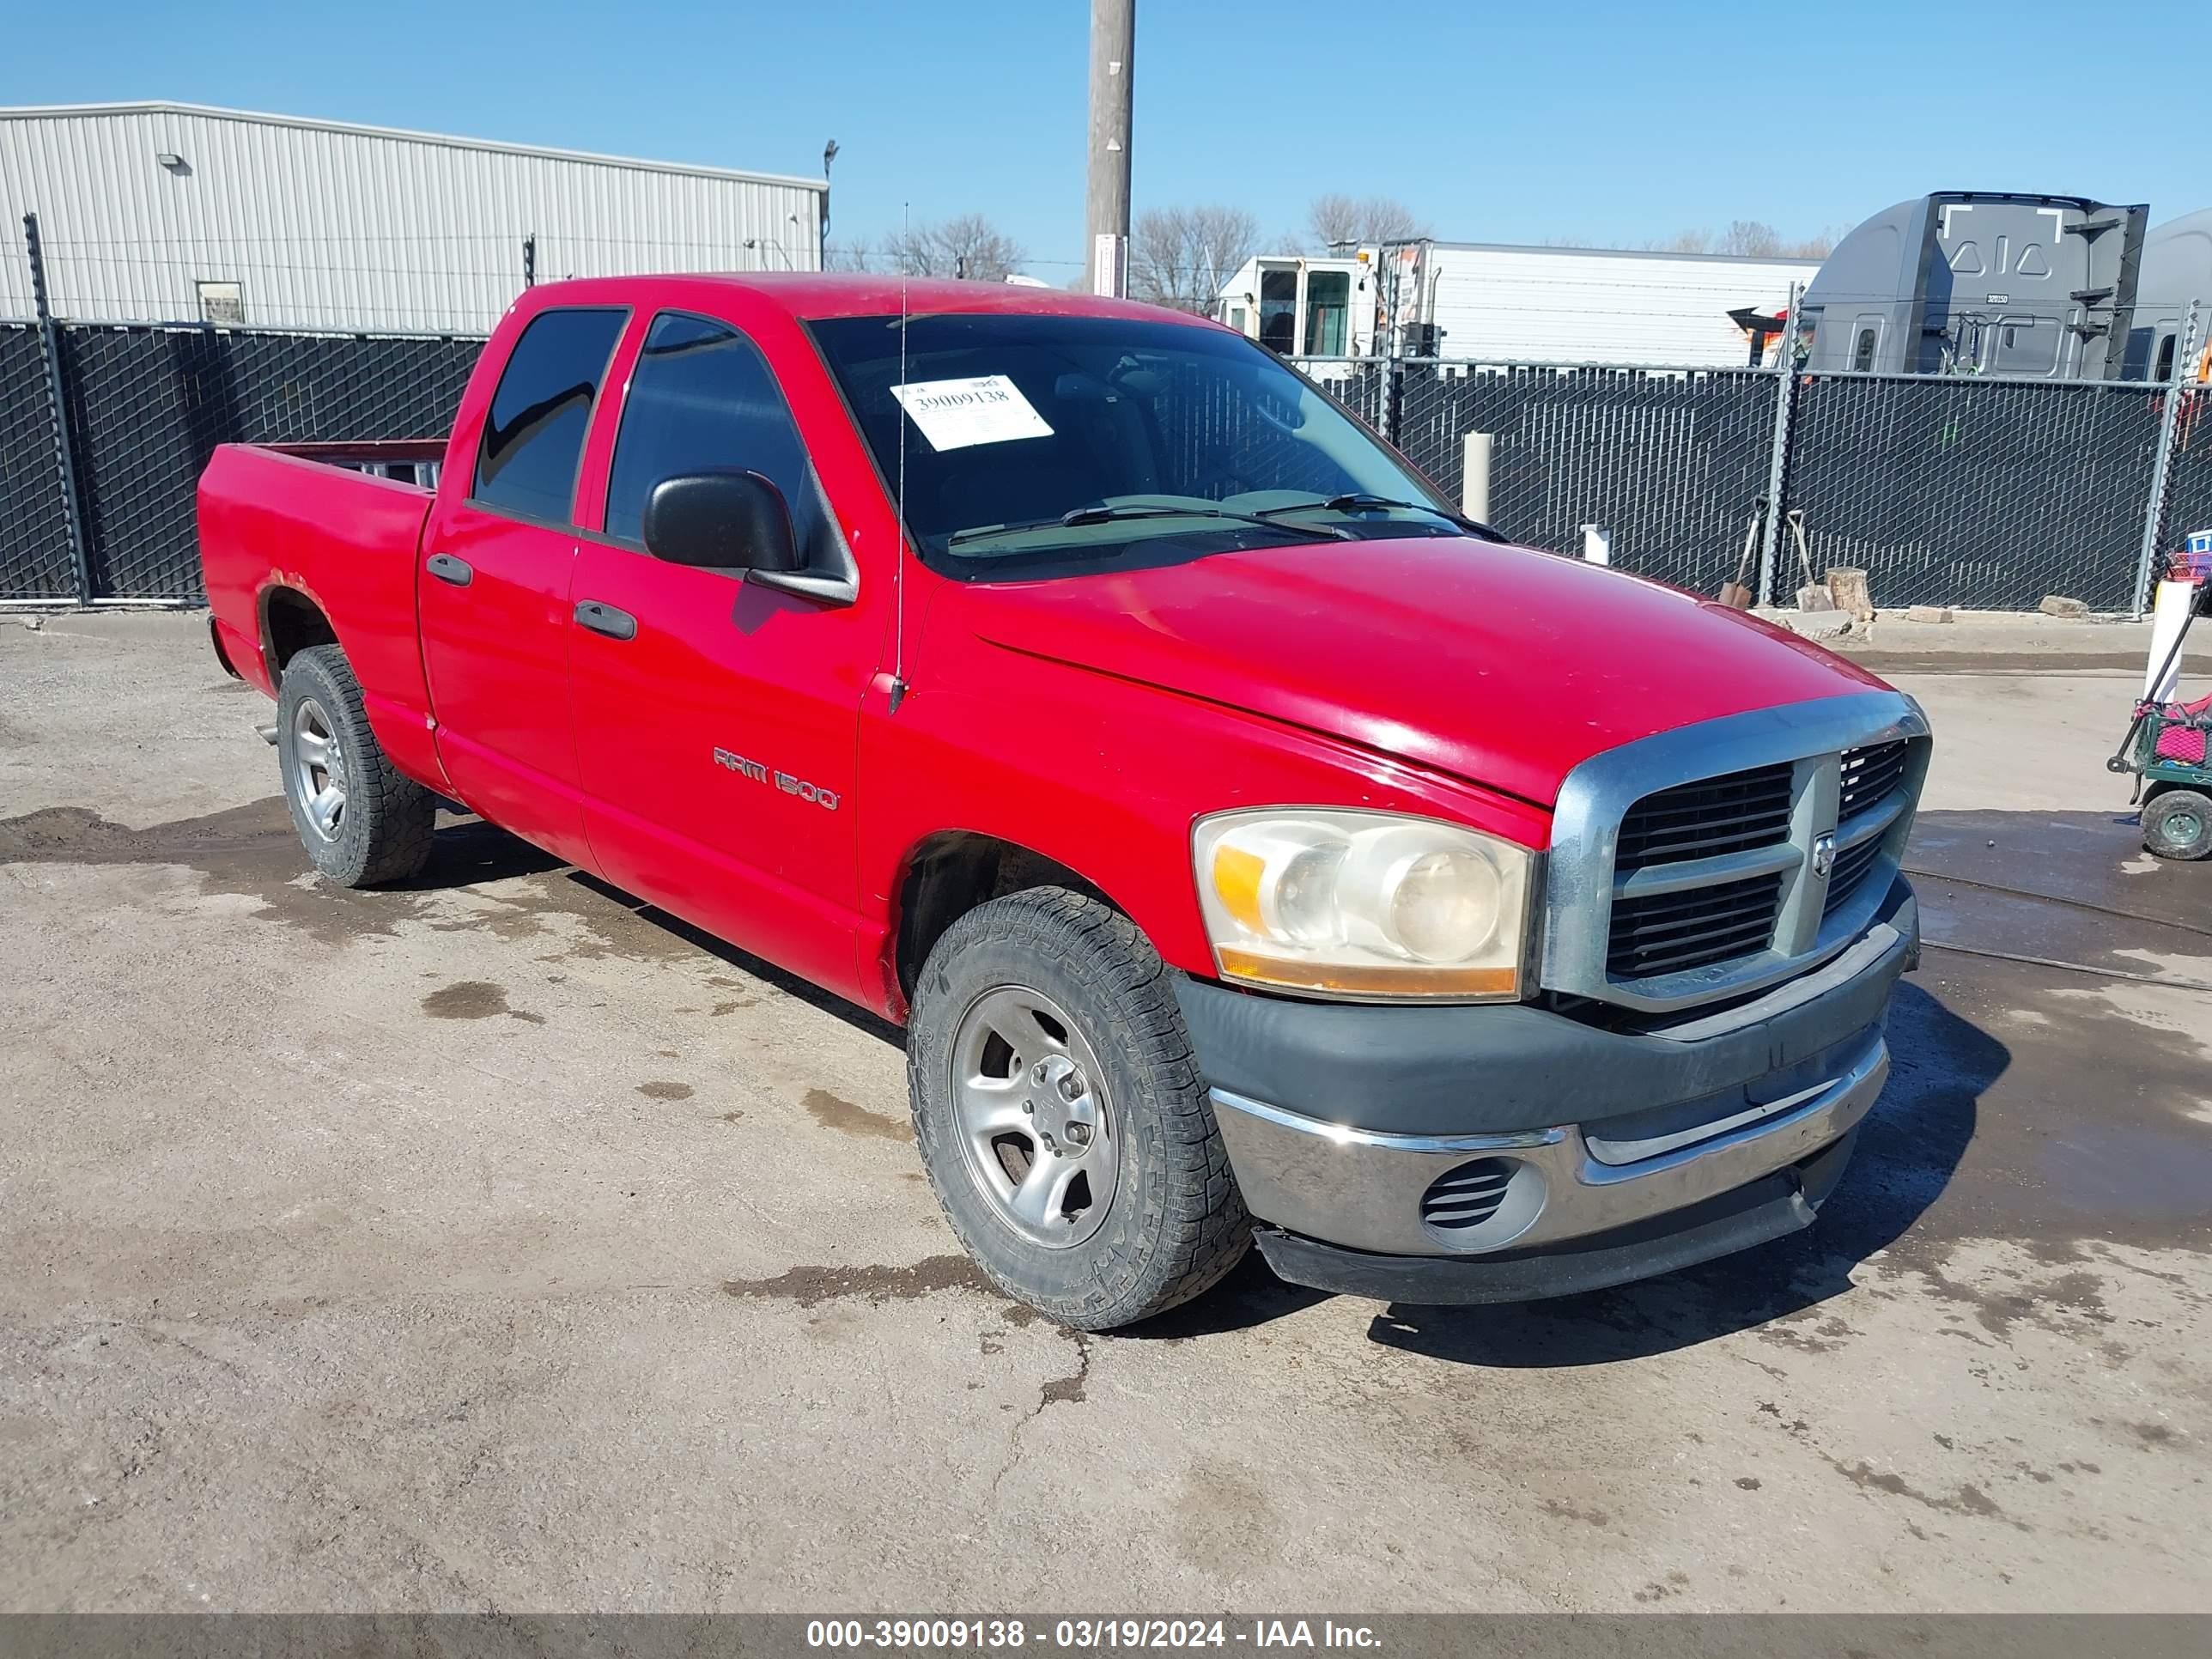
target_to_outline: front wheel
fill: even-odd
[[[919,977],[908,1037],[909,1086],[920,1149],[933,1187],[957,1237],[1003,1291],[1062,1324],[1096,1331],[1133,1323],[1203,1293],[1237,1263],[1250,1242],[1249,1226],[1164,966],[1129,919],[1102,902],[1061,888],[1036,888],[991,901],[961,917],[934,946]]]
[[[2165,790],[2148,801],[2141,812],[2144,848],[2159,858],[2185,860],[2202,860],[2212,852],[2212,798],[2193,789],[2179,788]]]

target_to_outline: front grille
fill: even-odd
[[[1705,858],[1771,845],[1788,837],[1794,767],[1787,762],[1686,783],[1643,798],[1622,818],[1614,867],[1623,873],[1650,865]]]
[[[1711,886],[1638,897],[1616,896],[1613,902],[1607,957],[1608,972],[1615,978],[1639,979],[1705,966],[1758,951],[1771,944],[1783,881],[1778,872]]]
[[[1881,851],[1886,837],[1875,835],[1838,854],[1831,873],[1823,908],[1824,915],[1834,913],[1863,882]]]
[[[1495,1214],[1505,1199],[1509,1185],[1517,1166],[1510,1159],[1486,1158],[1460,1166],[1436,1180],[1421,1200],[1421,1218],[1429,1227],[1458,1232],[1481,1225]]]
[[[1881,803],[1900,785],[1905,775],[1909,750],[1905,740],[1899,739],[1882,744],[1845,750],[1842,754],[1838,819],[1846,822],[1856,814]]]

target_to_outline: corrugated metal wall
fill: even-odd
[[[584,156],[173,106],[148,106],[90,111],[0,111],[0,317],[29,317],[33,310],[20,220],[38,212],[56,312],[72,319],[126,321],[201,320],[200,282],[237,283],[248,326],[478,333],[488,331],[522,285],[522,239],[535,233],[538,279],[653,270],[819,268],[821,183]]]
[[[1738,367],[1746,362],[1747,338],[1727,318],[1729,310],[1753,306],[1769,314],[1787,306],[1791,283],[1809,283],[1820,261],[1438,244],[1430,250],[1431,318],[1443,329],[1441,349],[1448,357],[1484,360]]]

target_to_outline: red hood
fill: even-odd
[[[1197,696],[1354,741],[1549,806],[1567,772],[1591,755],[1664,730],[1765,706],[1887,688],[1877,678],[1790,633],[1692,594],[1553,555],[1468,539],[1419,538],[1229,551],[1167,566],[1024,583],[973,585],[961,592],[955,613],[982,640]]]

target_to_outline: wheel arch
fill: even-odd
[[[319,645],[339,645],[338,636],[325,611],[313,597],[295,586],[273,583],[263,590],[258,601],[258,623],[262,653],[272,684],[280,682],[285,665],[301,651]]]
[[[933,832],[908,849],[896,887],[890,967],[902,1014],[930,950],[959,917],[991,899],[1036,887],[1061,886],[1097,900],[1126,915],[1132,914],[1097,883],[1060,860],[1019,842],[988,833],[963,830]]]

